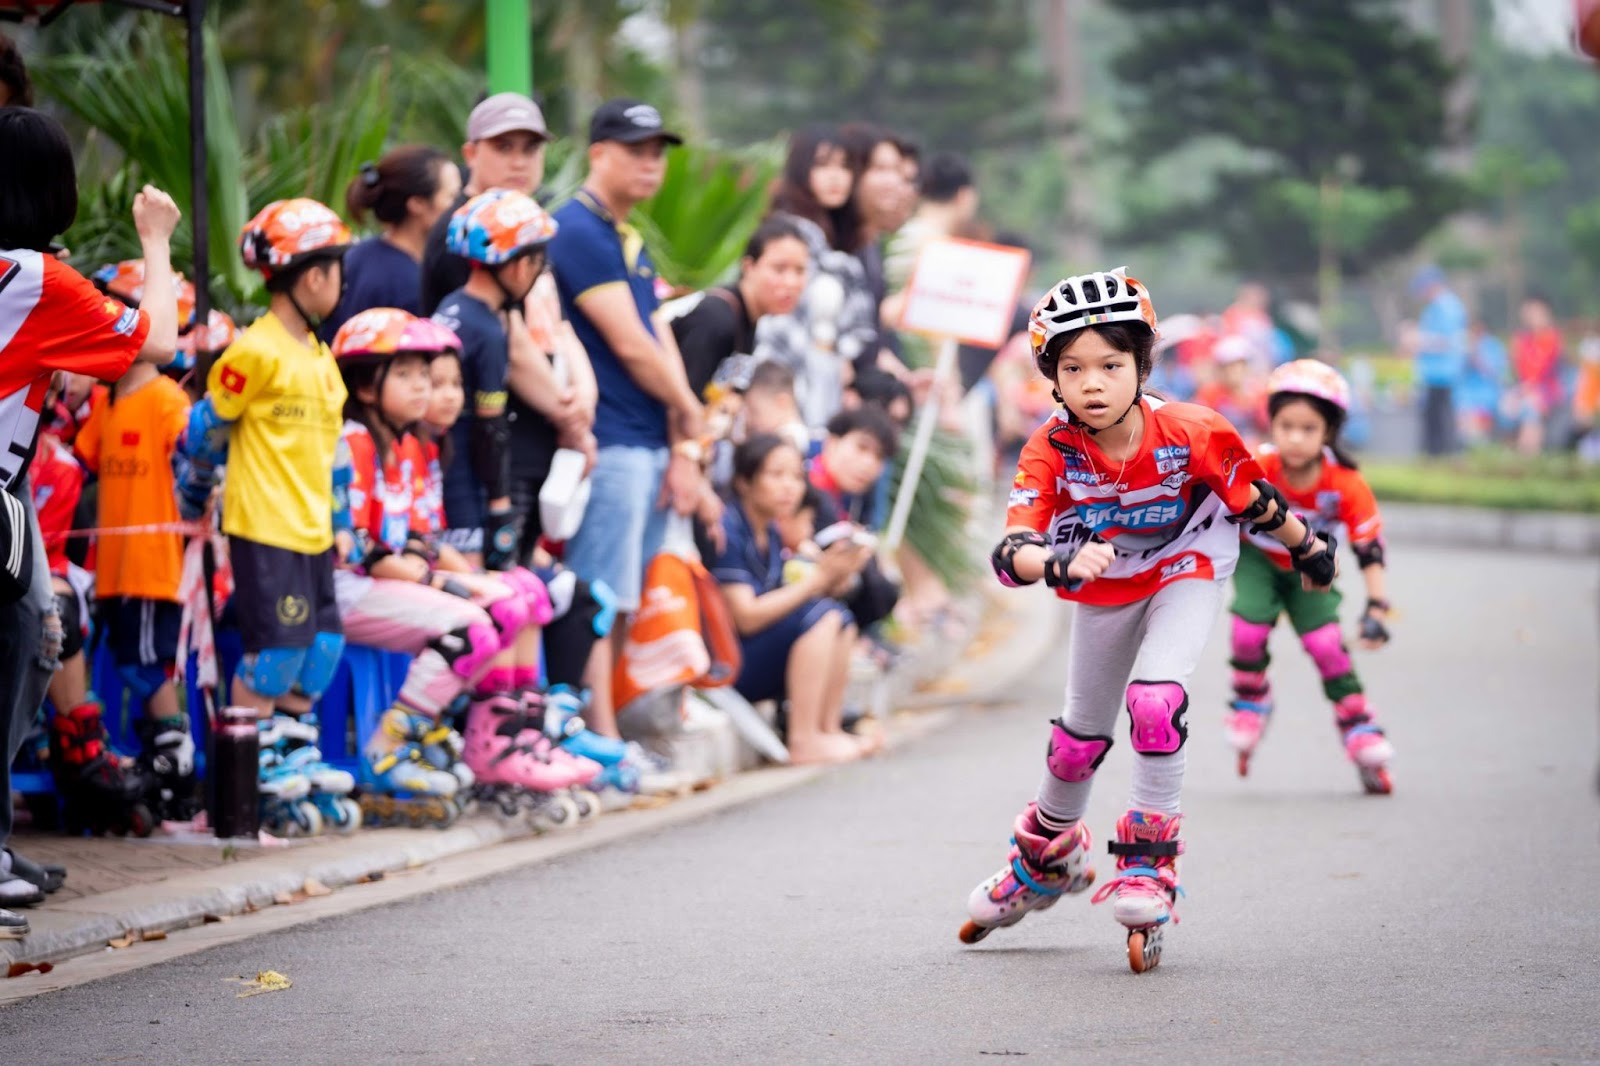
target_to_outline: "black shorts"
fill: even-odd
[[[334,589],[332,549],[312,556],[229,535],[229,547],[235,586],[232,602],[244,652],[251,653],[274,647],[310,648],[317,633],[343,633]]]
[[[168,666],[175,662],[182,619],[182,606],[174,602],[135,598],[109,597],[98,602],[98,611],[117,666],[155,665]]]

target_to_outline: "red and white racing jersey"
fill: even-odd
[[[1281,490],[1291,508],[1301,516],[1320,537],[1334,534],[1344,527],[1346,540],[1353,546],[1381,540],[1381,520],[1374,494],[1360,472],[1340,464],[1331,449],[1325,449],[1317,481],[1307,488],[1297,489],[1289,484],[1280,455],[1269,445],[1265,445],[1256,457],[1268,481]],[[1271,560],[1282,569],[1292,568],[1292,557],[1282,544],[1266,534],[1246,533],[1246,539],[1266,553]]]
[[[0,250],[0,486],[11,488],[27,468],[38,431],[41,407],[53,372],[61,369],[108,380],[121,377],[144,345],[150,326],[146,315],[104,295],[68,265],[32,250]]]
[[[1062,410],[1033,433],[1023,450],[1009,502],[1007,527],[1025,526],[1047,535],[1056,550],[1074,552],[1094,538],[1113,546],[1116,557],[1104,575],[1072,592],[1057,590],[1062,598],[1093,605],[1119,605],[1147,598],[1172,581],[1191,578],[1218,579],[1229,576],[1237,564],[1240,531],[1225,518],[1249,506],[1253,481],[1263,475],[1237,431],[1222,416],[1207,408],[1146,397],[1141,400],[1145,418],[1136,451],[1125,464],[1107,459],[1092,435],[1070,422]]]

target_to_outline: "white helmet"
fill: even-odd
[[[1056,336],[1091,326],[1125,322],[1141,322],[1157,333],[1157,319],[1147,288],[1136,279],[1126,277],[1126,266],[1107,272],[1096,272],[1063,279],[1051,288],[1034,307],[1029,324],[1031,346],[1036,361],[1042,360],[1049,342]]]

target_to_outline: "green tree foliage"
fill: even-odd
[[[1433,39],[1413,31],[1388,0],[1112,0],[1136,30],[1114,64],[1116,74],[1135,94],[1120,99],[1129,162],[1136,171],[1159,159],[1219,141],[1235,150],[1231,161],[1220,164],[1208,189],[1182,191],[1135,214],[1125,236],[1150,243],[1183,232],[1213,232],[1219,237],[1227,264],[1244,273],[1277,278],[1306,290],[1316,269],[1318,230],[1302,204],[1283,190],[1317,185],[1330,176],[1359,186],[1393,209],[1358,244],[1342,249],[1342,266],[1347,273],[1362,275],[1384,259],[1407,252],[1465,201],[1461,185],[1438,169],[1434,156],[1451,141],[1443,99],[1453,76]]]
[[[1043,131],[1048,88],[1034,42],[1035,5],[1023,0],[994,0],[985,4],[957,5],[914,0],[885,0],[879,3],[794,4],[776,0],[705,0],[706,45],[702,58],[714,133],[736,142],[762,139],[818,121],[871,120],[911,133],[929,146],[974,154],[984,149],[1030,145]]]

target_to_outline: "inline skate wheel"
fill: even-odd
[[[277,831],[269,828],[269,832],[285,838],[295,838],[316,836],[323,832],[324,824],[321,814],[313,804],[308,803],[299,805],[287,815],[279,825]]]
[[[1362,768],[1360,774],[1363,787],[1367,794],[1378,795],[1388,795],[1392,793],[1392,779],[1386,767]]]
[[[1244,778],[1248,776],[1250,758],[1250,754],[1246,752],[1238,752],[1237,773],[1240,778]]]
[[[529,815],[529,823],[535,829],[541,831],[570,828],[576,824],[579,818],[578,806],[571,796],[563,795],[554,795],[547,802]]]
[[[571,795],[577,807],[579,820],[588,821],[598,816],[602,811],[601,803],[598,795],[589,789],[581,788],[573,788]]]
[[[1155,968],[1160,963],[1163,931],[1159,926],[1146,929],[1130,931],[1127,938],[1128,962],[1133,973],[1145,973]]]
[[[970,945],[977,944],[993,931],[992,927],[982,926],[969,919],[961,928],[958,935],[961,942]]]
[[[134,803],[126,815],[125,828],[126,834],[139,838],[146,838],[152,835],[157,824],[156,820],[150,809],[144,803]]]
[[[330,815],[332,829],[342,834],[351,834],[360,828],[364,821],[364,814],[360,803],[346,795],[335,799],[332,806],[335,813]]]

